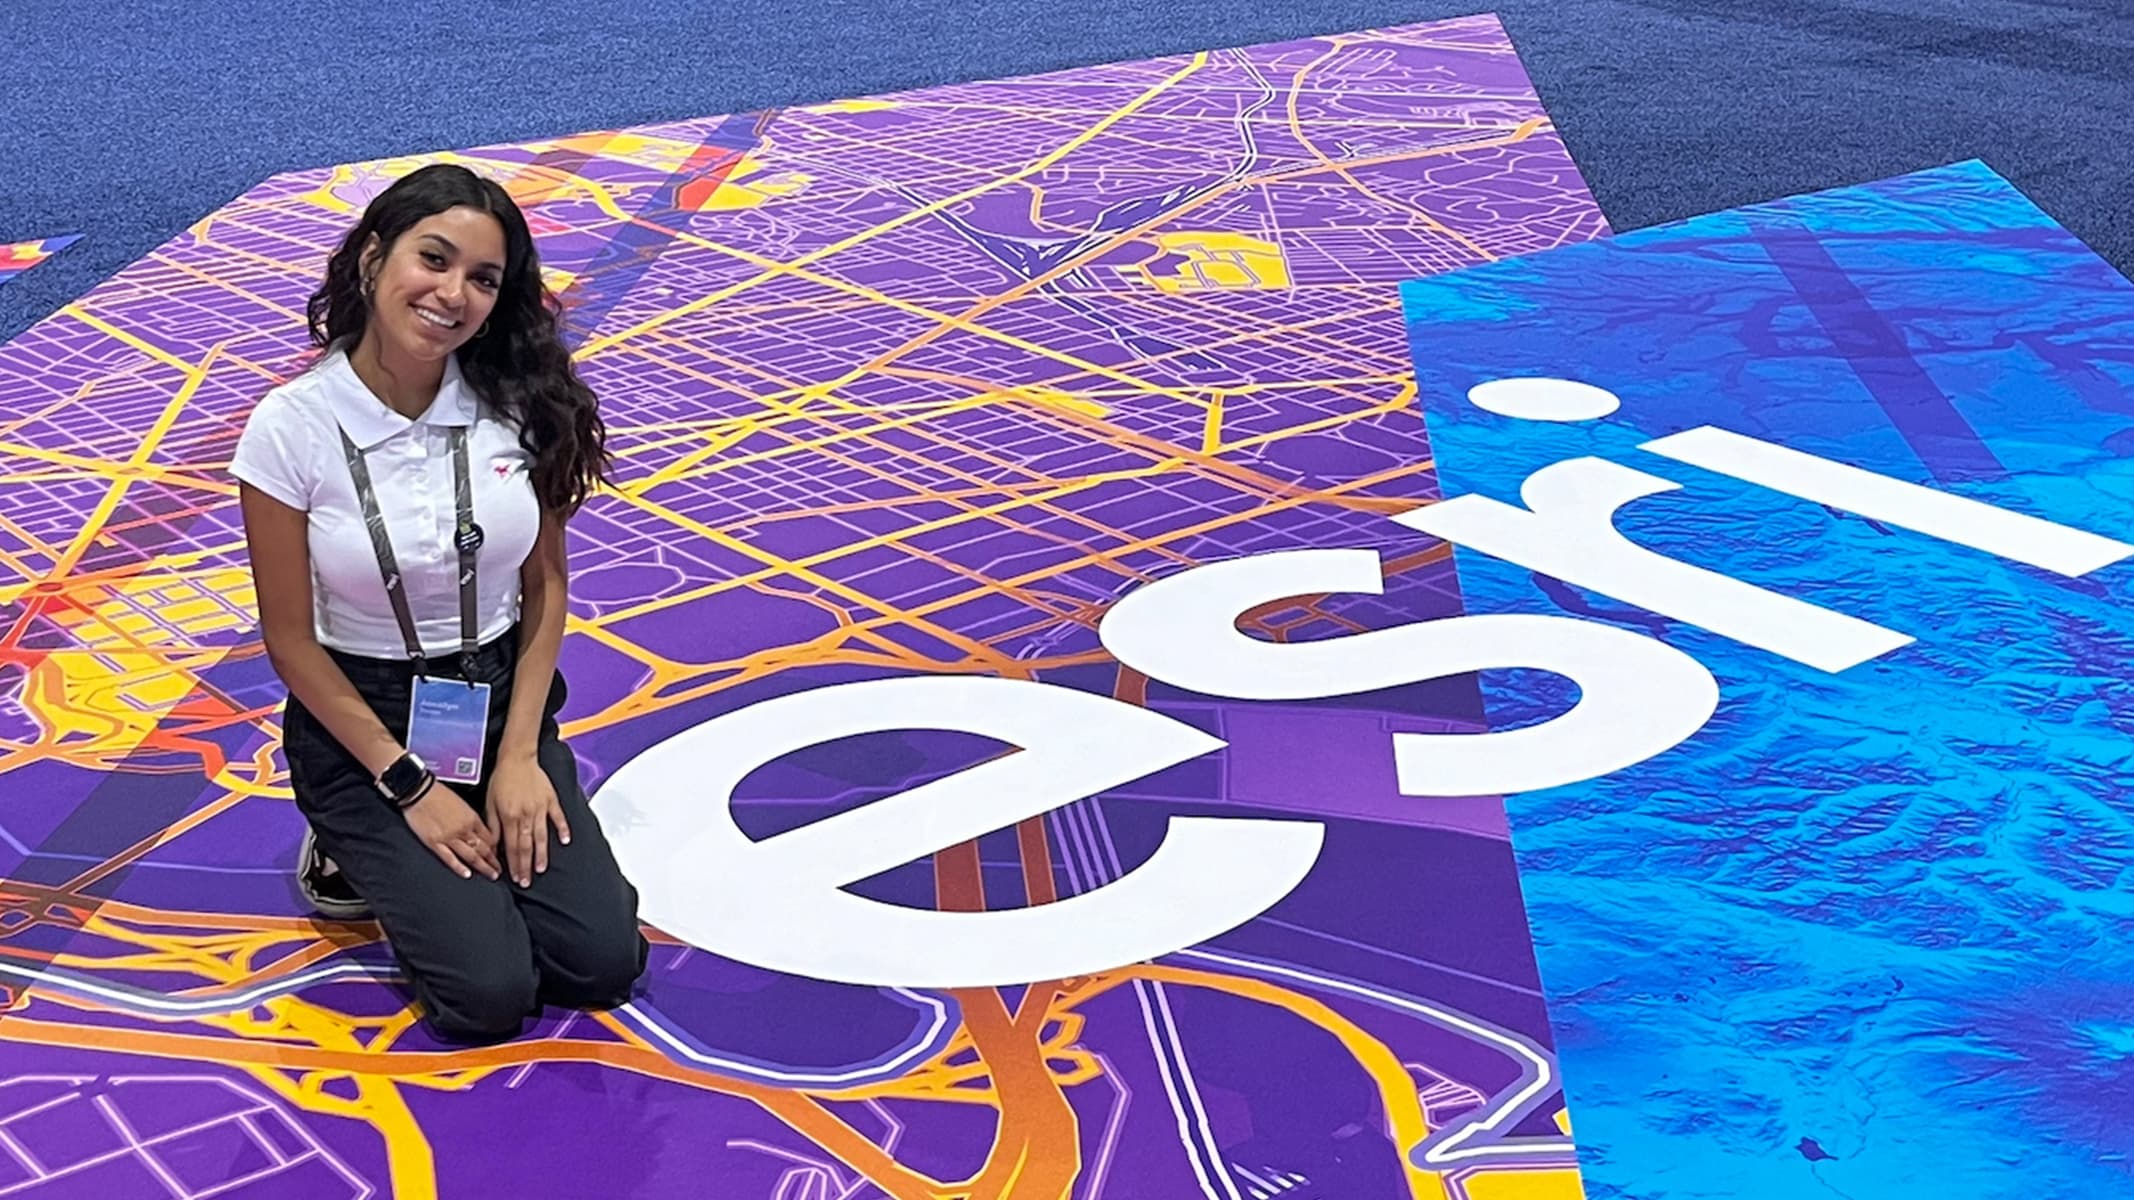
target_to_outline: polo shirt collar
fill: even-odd
[[[472,391],[463,378],[456,355],[447,357],[437,395],[429,409],[415,421],[398,413],[376,396],[355,372],[344,349],[335,349],[320,365],[320,375],[337,422],[359,449],[368,450],[419,423],[437,426],[470,426],[474,420],[476,407]]]

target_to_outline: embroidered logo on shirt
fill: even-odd
[[[521,464],[519,459],[512,458],[500,458],[492,461],[492,471],[499,480],[507,479]]]

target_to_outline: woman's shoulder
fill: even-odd
[[[268,423],[306,426],[331,419],[330,401],[325,393],[321,369],[325,364],[323,359],[312,363],[267,391],[254,406],[247,423],[252,425]]]
[[[254,485],[288,506],[306,511],[310,508],[320,476],[323,448],[330,441],[333,418],[328,399],[318,384],[315,364],[267,391],[249,412],[232,453],[231,472],[241,481]]]

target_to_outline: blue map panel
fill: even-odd
[[[2134,571],[2125,556],[2134,518],[2134,287],[1981,164],[1966,163],[1419,280],[1403,289],[1421,396],[1445,501],[1402,518],[1425,531],[1467,506],[1534,506],[1561,535],[1548,562],[1449,532],[1466,613],[1535,613],[1612,624],[1685,651],[1717,680],[1717,711],[1688,739],[1621,770],[1510,796],[1509,813],[1589,1197],[1655,1199],[2126,1196],[2134,1186]],[[1492,729],[1556,720],[1579,694],[1559,673],[1509,668],[1483,674]],[[1655,477],[1603,524],[1623,467]],[[1553,472],[1569,486],[1533,487],[1533,473],[1582,456],[1604,461]],[[1755,626],[1782,597],[1803,602],[1775,625]]]

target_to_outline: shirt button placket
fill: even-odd
[[[439,479],[440,441],[435,427],[426,425],[424,430],[429,452],[425,457],[423,496],[432,536],[428,549],[433,567],[441,580],[443,563],[448,559],[444,546],[450,536],[444,528],[441,508],[438,502],[440,483]]]
[[[417,560],[415,573],[426,582],[430,580],[435,569],[437,524],[434,500],[434,481],[432,477],[432,457],[429,453],[429,428],[425,423],[413,429],[408,440],[408,476],[418,512],[423,517],[422,526],[427,534],[415,549]],[[425,593],[434,590],[426,586]]]

